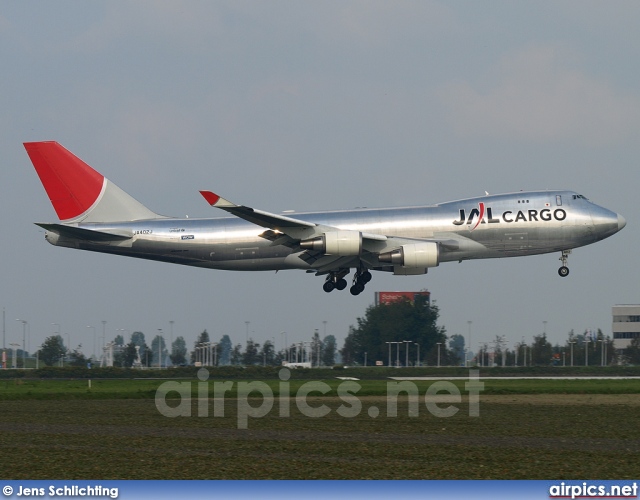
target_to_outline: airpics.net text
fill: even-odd
[[[249,419],[262,418],[270,414],[277,405],[278,416],[284,418],[290,417],[293,400],[298,411],[304,416],[311,418],[322,418],[334,411],[317,397],[337,397],[341,403],[334,413],[344,418],[358,417],[363,412],[363,403],[357,394],[363,387],[355,380],[343,380],[334,390],[328,383],[321,381],[311,381],[301,384],[292,398],[290,380],[291,372],[285,367],[279,371],[278,394],[264,381],[209,381],[209,371],[202,367],[198,372],[197,393],[196,399],[197,417],[210,417],[210,407],[213,406],[213,418],[225,418],[225,402],[235,385],[237,408],[237,429],[248,429]],[[428,386],[421,397],[418,386],[412,380],[386,381],[386,393],[381,402],[387,418],[398,418],[398,402],[400,397],[406,397],[408,417],[420,416],[421,399],[427,411],[437,418],[447,418],[456,415],[460,410],[459,406],[462,402],[462,392],[453,382],[442,380],[434,381]],[[168,381],[161,384],[156,391],[155,400],[156,407],[162,415],[171,418],[193,416],[192,407],[193,382]],[[484,388],[484,383],[479,381],[479,370],[470,370],[468,379],[464,384],[464,389],[468,394],[468,417],[480,416],[480,393]],[[381,415],[380,404],[367,406],[367,414],[371,419]],[[315,398],[313,407],[309,402],[309,398]]]

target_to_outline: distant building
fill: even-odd
[[[612,307],[612,315],[613,319],[612,328],[614,348],[618,351],[626,348],[634,338],[640,337],[640,305],[616,305]]]
[[[413,291],[397,291],[393,292],[375,292],[375,305],[377,306],[381,304],[389,304],[401,300],[408,300],[412,303],[415,303],[416,299],[424,301],[425,305],[430,305],[430,292],[426,291],[413,292]]]

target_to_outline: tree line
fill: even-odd
[[[286,362],[308,362],[312,366],[333,366],[336,361],[337,346],[335,336],[328,335],[321,339],[317,329],[309,341],[293,343],[287,348],[276,351],[274,343],[268,340],[261,344],[249,339],[244,347],[240,344],[233,345],[229,336],[225,334],[217,341],[212,341],[208,332],[204,330],[198,336],[190,353],[184,337],[179,336],[172,342],[169,350],[162,335],[156,335],[148,346],[144,333],[139,331],[133,332],[127,344],[122,335],[118,335],[103,348],[105,357],[111,352],[113,366],[124,367],[155,367],[196,365],[200,366],[253,365],[278,366]],[[85,366],[93,362],[101,362],[102,358],[94,361],[83,354],[81,344],[73,350],[64,345],[63,338],[59,335],[54,335],[47,338],[38,352],[39,359],[48,366],[53,366],[65,364],[73,366]]]
[[[530,342],[522,340],[511,349],[507,348],[505,338],[498,336],[491,342],[483,343],[476,352],[471,352],[465,344],[465,336],[457,334],[447,337],[445,328],[437,324],[439,310],[437,306],[428,302],[402,300],[389,304],[370,306],[363,318],[358,318],[356,327],[351,327],[341,352],[344,363],[357,365],[418,366],[429,366],[442,365],[459,366],[467,363],[474,366],[594,366],[618,364],[640,364],[640,338],[633,339],[628,347],[619,352],[614,349],[613,339],[599,330],[576,334],[571,329],[564,344],[551,345],[545,332],[534,336]]]
[[[618,364],[640,364],[640,339],[633,339],[629,347],[620,352],[615,351],[612,339],[600,330],[578,334],[570,331],[564,344],[551,345],[545,333],[535,335],[529,343],[523,340],[511,348],[507,348],[504,339],[497,335],[493,341],[483,343],[474,354],[466,347],[464,335],[455,334],[448,337],[444,327],[438,325],[439,310],[436,305],[417,297],[415,303],[406,300],[369,307],[363,318],[357,318],[357,326],[351,326],[342,348],[338,351],[335,337],[330,334],[321,339],[317,329],[308,341],[292,343],[285,348],[277,350],[273,341],[267,340],[261,344],[249,338],[244,346],[239,343],[234,345],[228,335],[224,335],[217,341],[213,341],[206,330],[200,332],[190,352],[183,337],[179,336],[172,342],[169,350],[162,335],[156,335],[148,346],[144,333],[137,331],[132,333],[128,344],[120,334],[113,341],[113,366],[129,367],[138,364],[143,367],[196,365],[200,366],[251,365],[279,366],[285,363],[307,363],[311,366],[333,366],[338,359],[344,365],[423,366],[447,365],[452,366],[465,365],[465,357],[471,365],[486,366],[590,366]],[[67,364],[83,366],[90,361],[81,353],[81,345],[72,350],[65,347],[61,335],[54,335],[46,339],[38,353],[41,361],[52,366],[60,363],[64,357]]]

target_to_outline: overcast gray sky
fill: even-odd
[[[283,330],[290,341],[307,340],[316,328],[336,336],[340,343],[380,290],[431,290],[448,334],[466,333],[472,320],[472,348],[503,334],[511,344],[542,332],[545,320],[550,341],[563,343],[570,329],[601,328],[610,334],[612,304],[639,303],[637,262],[640,126],[640,3],[633,1],[599,2],[590,1],[470,2],[419,1],[233,2],[149,1],[0,1],[0,197],[2,223],[0,307],[5,307],[7,342],[22,342],[22,318],[29,322],[31,351],[58,328],[89,354],[93,351],[93,325],[100,336],[105,319],[108,341],[121,330],[145,332],[148,339],[174,321],[174,336],[183,335],[190,345],[205,327],[214,339],[228,333],[234,342],[244,342],[247,320],[251,336],[260,343],[273,337],[280,349]],[[36,140],[58,141],[153,210],[167,215],[199,217],[220,216],[197,193],[209,188],[234,201],[272,212],[417,205],[522,189],[570,188],[625,216],[628,227],[608,240],[574,251],[569,262],[572,274],[564,280],[557,275],[558,255],[443,264],[420,277],[396,277],[378,273],[363,295],[322,292],[322,279],[298,271],[251,273],[212,271],[52,247],[33,223],[57,220],[21,143]]]

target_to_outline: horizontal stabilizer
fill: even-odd
[[[99,242],[116,241],[122,241],[133,238],[131,234],[125,234],[125,232],[109,232],[85,229],[61,224],[49,223],[35,223],[39,226],[48,231],[54,232],[61,236],[76,239]]]

